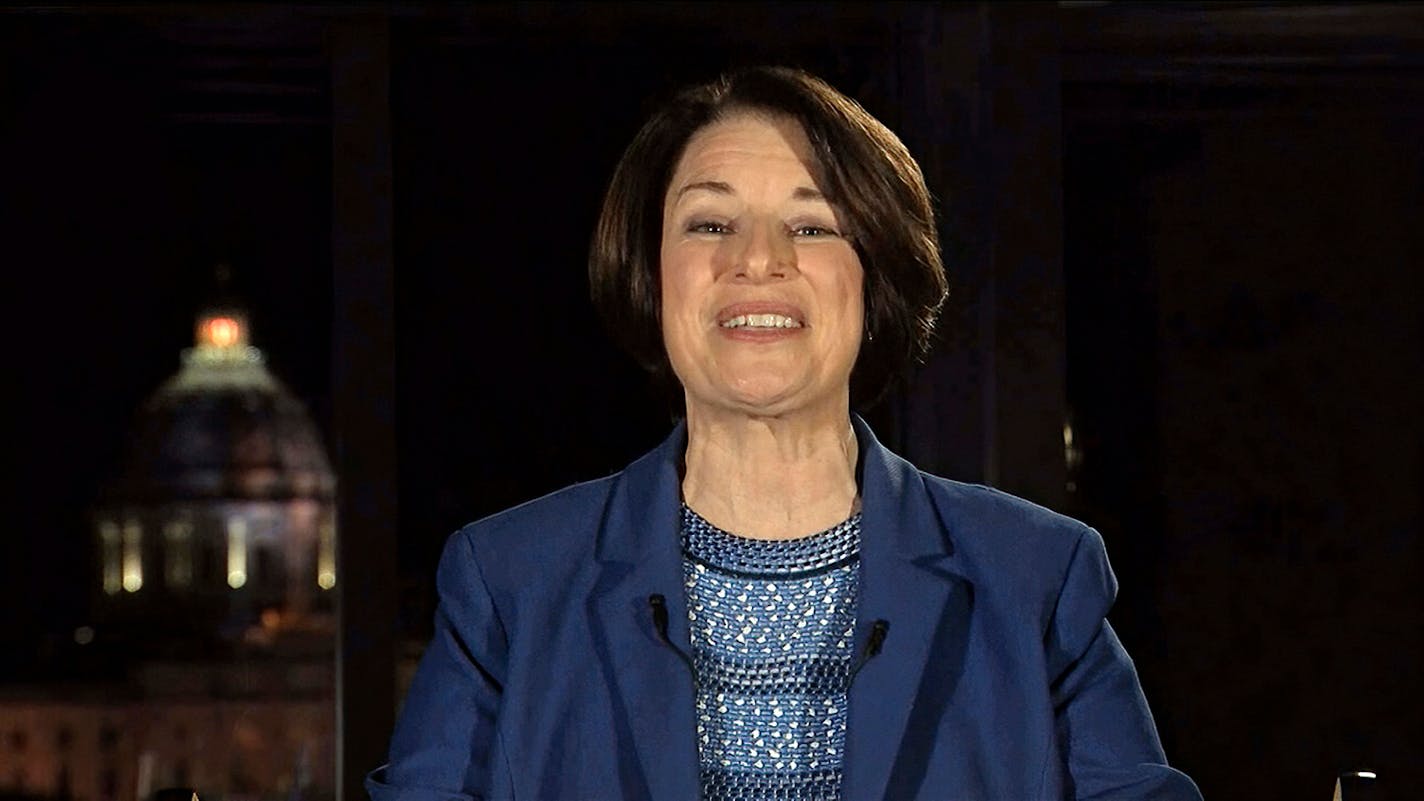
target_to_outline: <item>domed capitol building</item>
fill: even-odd
[[[303,405],[267,368],[263,354],[250,344],[247,318],[241,309],[228,303],[205,311],[197,317],[195,344],[181,353],[181,367],[138,409],[123,470],[105,490],[92,516],[95,554],[92,625],[75,630],[69,677],[60,671],[46,683],[5,687],[0,696],[0,795],[80,801],[143,801],[163,787],[195,787],[204,799],[330,799],[335,785],[334,645],[333,589],[337,583],[335,479],[321,436]]]

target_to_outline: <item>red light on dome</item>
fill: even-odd
[[[208,344],[218,347],[229,347],[238,343],[241,333],[240,324],[234,319],[227,317],[215,317],[208,320],[203,327],[205,339]]]

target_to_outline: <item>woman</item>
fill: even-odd
[[[899,799],[1200,798],[1191,780],[1167,766],[1132,666],[1104,618],[1116,589],[1098,534],[1085,526],[1003,493],[925,475],[881,446],[850,404],[872,402],[925,348],[946,289],[929,198],[918,167],[898,139],[860,107],[814,77],[789,69],[759,68],[684,92],[650,119],[627,150],[613,178],[594,239],[590,269],[594,298],[612,330],[648,368],[680,386],[685,418],[662,445],[614,476],[569,488],[473,524],[450,538],[440,564],[436,631],[413,681],[385,765],[367,781],[373,799]]]

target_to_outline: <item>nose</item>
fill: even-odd
[[[734,261],[736,278],[743,280],[754,281],[779,280],[788,277],[796,268],[796,251],[791,239],[783,230],[783,226],[771,221],[757,221],[739,237],[739,250]]]

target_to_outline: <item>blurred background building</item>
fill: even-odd
[[[0,688],[0,720],[5,722],[0,768],[10,794],[80,801],[140,801],[167,787],[201,787],[205,797],[232,799],[324,799],[333,797],[335,784],[334,627],[332,592],[337,583],[335,479],[319,432],[304,406],[268,369],[261,351],[250,343],[246,311],[230,302],[204,309],[195,322],[195,344],[181,353],[181,368],[147,399],[134,417],[127,456],[93,512],[92,620],[43,657],[33,680]]]

